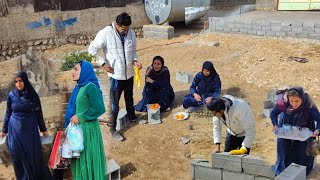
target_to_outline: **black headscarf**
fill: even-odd
[[[206,80],[204,81],[208,82],[213,81],[214,77],[218,74],[217,73],[212,63],[213,62],[207,61],[206,61],[203,63],[202,70],[205,69],[209,71],[210,71],[210,75],[204,79]]]
[[[22,101],[28,100],[32,102],[33,103],[37,104],[39,100],[39,96],[38,95],[32,86],[29,80],[27,75],[24,71],[20,71],[16,76],[16,77],[20,77],[24,83],[24,89],[22,90],[18,90],[16,87],[13,92],[16,96],[20,97]]]

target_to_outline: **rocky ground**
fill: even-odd
[[[160,55],[164,57],[166,66],[170,69],[172,85],[175,91],[176,97],[171,111],[163,113],[161,117],[164,123],[157,125],[146,125],[132,124],[122,131],[126,139],[122,143],[111,140],[106,126],[102,125],[106,154],[108,159],[115,159],[121,167],[121,175],[123,179],[191,179],[190,159],[202,157],[210,160],[211,154],[214,147],[212,140],[212,123],[210,117],[192,115],[187,121],[175,121],[172,117],[173,113],[183,111],[181,105],[183,96],[189,93],[189,84],[183,84],[175,79],[176,71],[182,71],[194,74],[201,70],[202,64],[205,60],[211,60],[220,76],[222,83],[223,93],[232,93],[247,100],[250,104],[256,117],[257,135],[252,148],[252,154],[262,156],[268,163],[274,164],[276,156],[276,138],[272,133],[270,119],[261,117],[262,104],[266,97],[267,92],[273,89],[289,85],[301,85],[310,93],[316,104],[320,105],[320,89],[319,85],[320,79],[320,42],[309,40],[299,39],[247,36],[234,34],[205,33],[181,34],[170,40],[138,39],[138,56],[144,67],[140,73],[143,77],[146,67],[151,64],[153,56]],[[59,58],[60,54],[73,50],[86,48],[81,46],[70,45],[45,52],[46,56]],[[0,164],[0,179],[10,179],[14,176],[12,166],[6,167]],[[141,99],[142,88],[135,87],[134,94],[135,103]],[[191,138],[191,142],[185,145],[179,140],[183,135]],[[305,63],[298,62],[288,57],[302,57],[309,61]],[[315,179],[320,176],[318,167],[308,178]],[[219,42],[219,46],[210,46],[211,41]],[[189,130],[189,124],[193,125],[194,130]],[[138,113],[142,118],[146,118],[145,114]],[[124,107],[123,98],[121,106]]]

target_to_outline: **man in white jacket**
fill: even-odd
[[[133,98],[134,70],[133,66],[137,66],[139,70],[142,68],[142,64],[137,61],[136,46],[136,39],[135,32],[130,28],[131,22],[132,24],[131,17],[126,13],[121,13],[111,25],[107,26],[103,29],[98,32],[95,38],[91,43],[88,49],[89,54],[97,56],[99,62],[105,69],[107,71],[110,78],[110,92],[111,114],[110,121],[108,124],[110,127],[110,132],[113,138],[117,140],[122,141],[123,139],[122,135],[116,131],[116,120],[119,110],[119,101],[123,90],[124,91],[124,95],[127,113],[130,121],[136,121]],[[98,52],[99,48],[103,50],[103,57],[98,56]]]
[[[255,123],[255,119],[252,111],[248,103],[243,100],[234,98],[234,97],[229,95],[225,95],[225,96],[217,98],[212,99],[211,103],[206,107],[214,113],[213,122],[213,138],[216,145],[215,152],[220,152],[220,146],[222,137],[221,122],[227,126],[227,129],[224,152],[230,152],[230,154],[249,154],[250,150],[252,144],[256,134]]]

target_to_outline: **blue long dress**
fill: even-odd
[[[290,109],[290,105],[287,99],[281,95],[280,95],[282,99],[278,100],[277,105],[271,113],[271,118],[273,125],[276,125],[281,128],[283,124],[290,124],[293,126],[306,127],[313,131],[316,129],[320,129],[320,115],[316,105],[312,104],[312,103],[308,95],[304,93],[302,87],[293,87],[303,96],[303,103],[298,109],[294,110]],[[293,140],[278,138],[277,141],[277,159],[275,164],[273,168],[275,175],[278,175],[286,168],[292,163],[294,163],[308,167],[307,168],[307,176],[311,171],[313,167],[314,156],[307,156],[305,152],[308,142],[312,141],[314,138],[310,137],[307,141],[302,141]],[[315,122],[317,122],[317,127],[315,127]],[[278,114],[280,118],[278,123]]]
[[[163,68],[157,72],[153,70],[152,66],[149,66],[146,72],[146,77],[149,77],[155,81],[151,83],[146,82],[142,95],[143,97],[141,101],[137,104],[135,106],[135,110],[141,112],[146,112],[147,110],[147,106],[145,105],[149,104],[158,103],[161,107],[160,106],[160,111],[162,112],[169,108],[172,103],[174,99],[174,92],[172,87],[170,83],[170,74],[168,68],[165,66],[161,67]]]
[[[184,108],[193,107],[197,107],[201,106],[205,104],[205,99],[209,97],[216,97],[220,96],[221,92],[221,83],[219,75],[213,75],[213,77],[208,77],[204,76],[202,72],[198,72],[200,73],[197,73],[190,87],[190,90],[191,94],[186,95],[183,100],[183,106]],[[196,93],[200,95],[202,99],[202,101],[197,102],[193,95],[195,93]]]
[[[45,166],[43,162],[41,144],[38,126],[42,132],[47,131],[44,123],[43,118],[39,97],[32,88],[31,93],[30,90],[28,96],[29,97],[25,98],[26,92],[21,92],[16,89],[10,92],[7,97],[7,107],[5,117],[4,124],[2,132],[8,133],[7,143],[13,163],[13,165],[16,177],[17,180],[42,180],[51,179],[48,169]],[[29,86],[25,81],[25,85]]]

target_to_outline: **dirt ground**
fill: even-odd
[[[222,83],[223,93],[234,93],[248,101],[253,109],[256,119],[257,136],[251,149],[251,154],[261,156],[270,164],[274,164],[276,157],[276,138],[272,133],[270,119],[261,117],[262,104],[270,90],[288,85],[300,85],[304,87],[314,100],[316,104],[320,105],[320,89],[319,85],[320,79],[320,42],[310,40],[283,38],[260,37],[234,34],[204,33],[186,35],[181,35],[170,40],[138,39],[138,56],[144,67],[140,73],[143,77],[146,68],[151,64],[153,56],[160,55],[165,58],[165,64],[170,69],[172,85],[175,91],[175,101],[170,112],[161,113],[163,123],[158,125],[148,125],[132,124],[122,132],[126,139],[122,142],[118,142],[111,139],[106,126],[102,126],[107,159],[115,159],[121,167],[121,178],[130,180],[171,179],[191,179],[191,160],[195,158],[204,158],[211,161],[211,154],[214,147],[212,137],[212,119],[193,115],[186,121],[175,121],[172,117],[174,112],[184,111],[181,107],[183,96],[189,93],[189,84],[183,84],[175,79],[176,71],[182,71],[194,74],[201,71],[202,63],[206,60],[211,60],[220,76]],[[0,179],[10,179],[14,177],[12,166],[6,167],[0,164]],[[134,87],[134,99],[136,104],[141,98],[142,88]],[[291,56],[308,58],[308,63],[300,63],[287,58]],[[320,179],[319,162],[317,167],[308,178],[313,179]],[[81,49],[85,47],[65,46],[50,52],[55,53],[69,49]],[[191,138],[190,143],[183,145],[180,139],[183,135]],[[218,47],[208,46],[204,44],[210,41],[220,42]],[[146,119],[145,114],[139,113],[140,118]],[[189,130],[189,124],[193,125],[194,130]],[[121,107],[124,107],[123,99],[121,99]],[[193,43],[184,43],[191,40]]]

